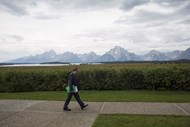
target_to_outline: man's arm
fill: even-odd
[[[71,73],[69,76],[68,83],[68,85],[70,89],[71,92],[73,89],[72,84],[73,86],[73,75],[75,74]]]
[[[74,74],[73,77],[73,82],[75,86],[78,86],[78,81],[76,76]]]

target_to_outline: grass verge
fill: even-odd
[[[175,103],[180,102],[178,103],[185,102],[190,102],[190,92],[176,91],[146,91],[143,90],[139,91],[80,91],[80,95],[82,100],[92,102],[177,102]],[[49,92],[29,92],[9,93],[0,93],[0,99],[15,99],[34,100],[53,100],[62,101],[66,99],[67,93],[64,91],[53,91]]]
[[[190,116],[167,116],[161,115],[163,116],[155,115],[157,116],[149,115],[136,115],[118,114],[102,114],[98,116],[98,117],[95,121],[92,127],[190,127]]]

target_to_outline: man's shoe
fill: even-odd
[[[62,110],[66,111],[70,111],[72,110],[68,108],[66,108]]]
[[[88,106],[88,104],[85,104],[82,108],[82,110]]]

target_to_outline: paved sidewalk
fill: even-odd
[[[73,110],[70,112],[63,112],[62,110],[64,102],[58,101],[41,101],[19,100],[0,100],[0,126],[3,127],[91,127],[98,114],[122,113],[131,114],[150,114],[157,115],[155,114],[170,115],[181,115],[190,116],[190,103],[155,103],[133,102],[88,102],[89,106],[85,110],[81,110],[77,102],[71,102],[69,106]]]

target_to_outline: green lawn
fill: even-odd
[[[131,91],[80,91],[81,99],[85,101],[94,102],[139,102],[190,102],[190,92],[176,91],[142,91],[144,90],[138,91],[133,91],[135,90]],[[54,91],[52,92],[30,92],[10,93],[0,93],[0,99],[18,99],[37,100],[56,100],[61,101],[65,100],[66,96],[67,93],[64,91]]]
[[[148,115],[136,115],[118,114],[113,114],[105,115],[107,114],[102,114],[98,116],[98,117],[94,123],[92,127],[190,127],[190,116],[163,116],[156,115],[158,116]]]

